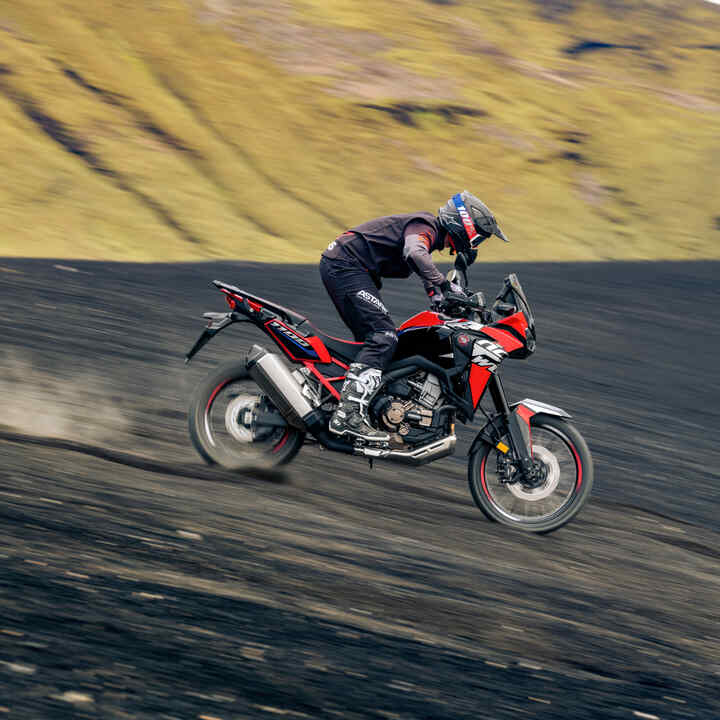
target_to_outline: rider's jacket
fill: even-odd
[[[322,254],[328,259],[353,258],[368,271],[377,287],[381,286],[381,278],[407,278],[413,271],[420,276],[426,289],[440,285],[445,279],[431,259],[430,252],[442,248],[446,234],[433,213],[420,212],[379,217],[350,229],[337,238]]]

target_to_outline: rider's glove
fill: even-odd
[[[431,305],[434,310],[438,310],[446,300],[454,295],[467,296],[461,286],[446,280],[442,284],[428,288],[427,293],[430,299]]]
[[[436,311],[441,307],[445,299],[445,295],[441,285],[437,285],[426,288],[427,293],[430,300],[431,308]],[[442,285],[450,285],[447,282]]]
[[[446,280],[441,287],[446,295],[450,293],[461,296],[466,297],[466,294],[463,288],[459,285],[455,283]]]

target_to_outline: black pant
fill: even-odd
[[[384,370],[391,361],[398,342],[395,326],[368,271],[352,258],[332,258],[322,257],[320,264],[320,272],[323,283],[343,321],[353,333],[355,340],[365,343],[354,362],[363,364]]]

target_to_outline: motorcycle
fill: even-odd
[[[281,353],[254,344],[244,360],[222,364],[195,389],[189,409],[189,432],[195,448],[207,463],[235,469],[288,464],[311,438],[325,450],[374,459],[420,466],[452,454],[456,446],[455,422],[469,423],[480,413],[487,421],[472,443],[468,456],[468,481],[473,500],[487,518],[521,530],[547,534],[574,518],[589,497],[593,481],[593,464],[588,446],[564,410],[532,399],[509,403],[497,370],[505,359],[527,359],[536,349],[535,318],[516,274],[509,274],[491,307],[482,293],[451,294],[437,311],[423,311],[406,320],[398,329],[398,350],[369,403],[370,421],[390,435],[390,442],[374,443],[331,434],[327,428],[349,366],[363,345],[324,334],[299,313],[217,279],[212,283],[224,296],[231,311],[203,313],[209,323],[185,358],[187,363],[218,333],[238,322],[252,323],[269,337]],[[461,254],[447,278],[467,289],[467,267]],[[490,413],[480,404],[488,393],[494,409]]]

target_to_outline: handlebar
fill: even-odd
[[[458,293],[448,293],[439,305],[439,310],[443,313],[451,316],[456,315],[458,310],[468,310],[476,312],[480,314],[483,322],[492,322],[498,318],[506,316],[517,311],[517,307],[505,303],[495,302],[491,308],[472,300],[471,296],[462,295]]]

